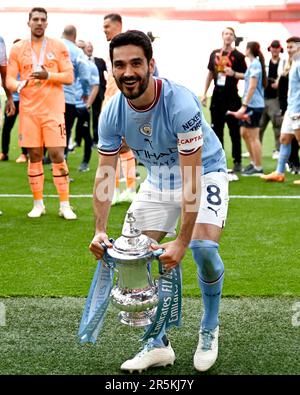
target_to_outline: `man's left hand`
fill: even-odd
[[[184,257],[187,246],[183,244],[180,240],[176,239],[176,240],[158,245],[152,244],[151,247],[152,250],[164,249],[165,251],[159,257],[160,262],[161,262],[166,270],[171,270],[177,266],[181,261]]]

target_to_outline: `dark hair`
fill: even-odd
[[[114,22],[120,22],[122,25],[122,19],[121,15],[120,15],[116,13],[110,13],[112,14],[108,14],[104,16],[104,20],[109,19]]]
[[[253,56],[258,57],[261,64],[262,70],[262,83],[264,88],[268,87],[267,86],[267,79],[265,65],[265,60],[263,55],[260,49],[260,45],[258,42],[252,41],[253,42],[248,42],[246,48],[250,50]]]
[[[286,43],[290,43],[291,42],[296,43],[300,43],[300,37],[296,36],[293,36],[289,38],[286,40]]]
[[[47,19],[47,12],[45,8],[39,7],[35,7],[31,9],[29,13],[29,21],[32,17],[32,15],[35,11],[36,12],[44,13],[46,16]]]
[[[134,45],[142,48],[148,63],[153,58],[153,53],[151,41],[147,35],[141,31],[135,30],[128,30],[127,32],[118,34],[111,40],[109,49],[110,51],[110,58],[113,63],[113,49],[122,46],[130,45]]]

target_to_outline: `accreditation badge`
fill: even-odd
[[[217,76],[217,85],[220,86],[225,86],[226,80],[226,74],[224,73],[219,72]]]

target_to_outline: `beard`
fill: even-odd
[[[146,76],[142,78],[143,77],[130,77],[128,78],[124,77],[119,79],[115,79],[116,83],[118,87],[127,99],[133,100],[139,98],[146,90],[149,84],[150,74],[149,70],[148,69]],[[138,84],[132,88],[129,86],[124,85],[124,83],[128,83],[130,82],[137,82]]]

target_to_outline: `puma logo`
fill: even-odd
[[[220,209],[220,208],[216,210],[215,211],[212,207],[208,207],[208,209],[212,210],[216,215],[217,218],[218,216],[218,212]]]
[[[149,143],[149,144],[151,148],[152,149],[153,149],[152,142],[150,139],[146,138],[144,138],[144,141]]]

